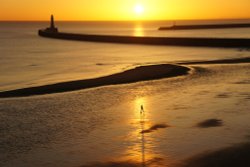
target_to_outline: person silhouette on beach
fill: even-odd
[[[144,108],[142,104],[141,107],[140,113],[142,113],[140,114],[144,113]]]

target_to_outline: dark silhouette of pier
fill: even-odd
[[[159,30],[187,30],[204,29],[217,29],[234,28],[250,28],[250,23],[240,23],[238,24],[215,24],[199,25],[178,25],[174,24],[173,26],[167,27],[160,27]]]
[[[156,45],[161,45],[184,46],[189,46],[212,47],[223,47],[228,48],[232,47],[243,48],[249,48],[250,46],[250,38],[206,38],[198,37],[200,38],[188,37],[144,37],[126,36],[106,35],[102,35],[80,34],[70,33],[58,32],[58,30],[54,24],[54,19],[52,14],[51,19],[51,26],[48,28],[39,30],[38,32],[39,36],[50,38],[68,40],[84,41],[95,42],[116,43],[127,44],[133,44]]]

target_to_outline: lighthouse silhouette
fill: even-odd
[[[54,17],[55,16],[51,15],[50,23],[50,27],[48,28],[46,28],[46,30],[47,32],[56,33],[58,32],[58,28],[55,27],[54,18]]]

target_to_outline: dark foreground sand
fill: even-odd
[[[186,161],[184,165],[181,165],[181,167],[246,167],[250,166],[250,157],[249,159],[250,153],[250,143],[244,143],[246,144],[235,145],[237,146],[230,147],[215,151],[206,153],[199,155],[193,157],[187,160]]]
[[[246,144],[242,144],[235,146],[226,148],[211,152],[203,153],[205,154],[200,154],[184,161],[183,163],[170,165],[170,167],[246,167],[250,166],[250,157],[249,159],[250,151],[250,143],[244,143]],[[113,162],[95,163],[87,165],[81,166],[82,167],[136,167],[157,166],[165,166],[161,164],[163,163],[161,158],[156,158],[151,160],[144,163],[133,162],[129,161],[119,162]]]
[[[190,69],[186,67],[176,65],[166,64],[161,64],[163,65],[158,65],[142,66],[119,73],[108,76],[92,79],[81,80],[75,81],[65,82],[54,84],[27,88],[9,91],[4,92],[0,92],[0,97],[16,97],[47,94],[55,93],[71,91],[101,86],[110,85],[129,83],[133,83],[134,82],[150,80],[178,76],[187,74]]]

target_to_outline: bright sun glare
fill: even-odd
[[[135,4],[134,10],[136,14],[142,14],[144,12],[144,8],[141,4],[137,4],[136,6]]]

